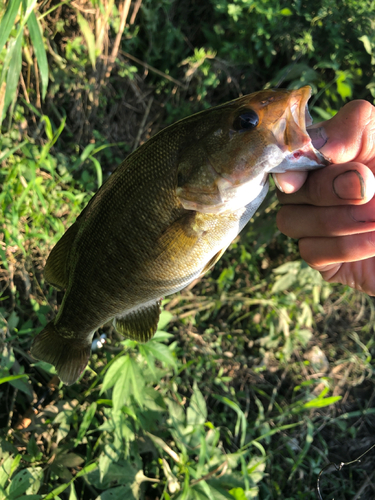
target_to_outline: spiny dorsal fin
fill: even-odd
[[[151,339],[156,331],[158,322],[159,321],[161,300],[159,300],[154,303],[148,305],[131,312],[125,316],[115,318],[115,327],[118,333],[128,338],[141,342],[146,342]]]
[[[52,250],[47,260],[44,272],[44,275],[47,282],[59,290],[67,289],[69,276],[67,269],[67,264],[69,261],[69,253],[79,228],[78,224],[74,223],[66,232]]]

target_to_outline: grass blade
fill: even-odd
[[[39,69],[41,77],[42,87],[42,98],[44,99],[46,94],[48,83],[48,65],[46,53],[43,42],[40,26],[36,18],[34,10],[33,12],[32,10],[27,21],[27,25],[29,30],[31,41],[33,45]]]
[[[0,53],[3,48],[6,42],[13,27],[16,16],[18,12],[21,0],[13,0],[8,2],[7,8],[3,18],[0,24]]]
[[[78,23],[87,43],[88,51],[89,58],[94,69],[95,67],[96,60],[95,43],[95,38],[87,20],[78,12],[77,17]]]
[[[11,58],[7,75],[5,98],[4,99],[4,106],[2,114],[0,118],[0,122],[1,122],[9,106],[14,99],[15,98],[18,85],[22,62],[22,46],[23,28],[18,33],[16,39],[11,40],[9,43],[9,52],[11,52]]]

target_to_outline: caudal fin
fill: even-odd
[[[61,336],[56,330],[54,323],[50,322],[35,338],[31,347],[31,353],[34,358],[47,362],[55,366],[58,374],[63,383],[70,385],[74,383],[79,377],[85,368],[88,362],[91,348],[91,344],[83,343],[74,338],[69,339]]]

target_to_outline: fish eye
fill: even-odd
[[[259,117],[255,111],[251,109],[240,115],[234,120],[233,125],[234,130],[239,131],[243,131],[250,130],[254,128],[258,125],[259,121]]]

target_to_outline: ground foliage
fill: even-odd
[[[145,346],[119,337],[109,324],[99,330],[90,364],[79,383],[69,387],[61,386],[50,365],[33,361],[28,352],[31,339],[57,312],[62,296],[44,282],[43,269],[48,253],[106,177],[126,155],[162,127],[189,114],[260,88],[313,86],[314,118],[329,118],[350,98],[374,99],[375,20],[373,3],[365,0],[287,2],[254,0],[173,2],[169,0],[43,2],[10,0],[0,7],[0,162],[1,351],[0,368],[0,498],[10,499],[183,499],[313,499],[318,472],[331,461],[338,463],[354,459],[374,442],[373,336],[375,311],[372,299],[339,286],[327,285],[299,259],[296,244],[279,233],[274,223],[277,204],[272,190],[255,217],[208,276],[179,294],[166,298],[157,336]],[[374,456],[370,454],[359,464],[322,477],[323,498],[348,499],[371,498],[374,494]],[[106,333],[108,342],[100,348],[100,335]]]

